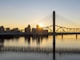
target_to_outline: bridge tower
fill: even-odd
[[[53,60],[55,60],[55,35],[56,37],[55,30],[55,11],[53,11]]]

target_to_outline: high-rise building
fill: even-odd
[[[25,28],[25,32],[28,33],[32,32],[31,31],[31,26],[29,24],[28,27]]]

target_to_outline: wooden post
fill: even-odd
[[[55,11],[53,11],[53,60],[55,60]]]

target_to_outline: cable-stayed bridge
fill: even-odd
[[[71,20],[64,17],[58,14],[55,14],[55,22],[56,20],[55,24],[56,24],[55,27],[55,31],[56,35],[63,35],[68,34],[66,35],[71,34],[80,34],[80,25],[77,20],[75,23],[74,20]],[[54,31],[53,26],[55,25],[52,24],[46,26],[42,28],[47,29],[49,30],[49,34],[53,35],[53,29]],[[51,15],[50,18],[52,17]],[[52,20],[51,22],[53,23]]]

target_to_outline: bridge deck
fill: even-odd
[[[76,34],[80,34],[80,32],[56,32],[56,35],[71,35]],[[51,32],[49,32],[48,35],[53,35],[53,33]]]

